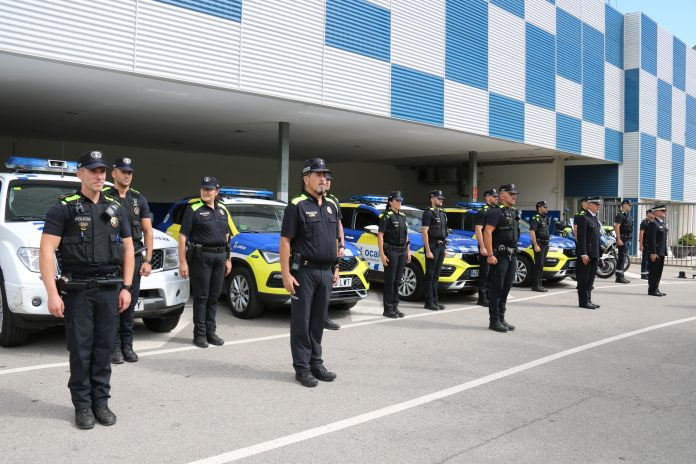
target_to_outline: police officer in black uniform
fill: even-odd
[[[618,254],[615,274],[617,283],[627,284],[631,282],[624,277],[624,263],[628,256],[628,249],[633,231],[633,221],[629,213],[632,205],[630,200],[623,200],[620,205],[620,208],[615,217],[614,222],[615,235],[617,239]]]
[[[536,207],[537,212],[532,218],[530,222],[530,235],[534,253],[534,261],[532,283],[532,291],[539,292],[546,292],[548,291],[542,284],[543,269],[549,247],[550,234],[549,230],[548,205],[544,200],[537,202]]]
[[[77,192],[65,195],[48,211],[40,245],[40,271],[48,296],[48,309],[52,315],[65,319],[66,340],[70,356],[70,377],[68,385],[75,409],[76,426],[81,429],[91,429],[97,420],[104,425],[113,425],[117,416],[109,409],[111,366],[110,357],[116,334],[119,311],[125,311],[130,305],[132,279],[134,267],[134,250],[127,215],[123,214],[119,200],[102,192],[108,166],[99,151],[90,151],[79,157],[77,175],[82,185]],[[57,280],[54,259],[56,251],[63,275]]]
[[[513,281],[517,265],[516,257],[519,234],[519,213],[514,207],[517,198],[518,190],[514,184],[505,184],[498,188],[499,204],[489,212],[484,232],[484,240],[488,256],[487,260],[490,266],[489,313],[489,329],[499,332],[515,331],[515,326],[507,322],[505,318],[507,298]]]
[[[206,349],[210,344],[221,346],[225,341],[216,334],[216,321],[217,303],[222,290],[224,279],[231,271],[231,264],[229,238],[229,213],[225,205],[217,201],[219,186],[216,177],[204,177],[201,182],[200,199],[189,204],[184,214],[178,239],[179,249],[179,271],[183,278],[191,277],[191,291],[193,298],[194,345]]]
[[[399,301],[399,288],[406,263],[410,263],[411,253],[409,248],[408,229],[405,215],[400,211],[403,200],[403,194],[399,191],[394,191],[389,194],[385,211],[380,215],[378,233],[378,244],[381,260],[384,267],[383,303],[384,309],[383,316],[391,318],[404,317],[404,313],[398,309]]]
[[[338,258],[340,259],[344,257],[345,249],[345,237],[342,222],[342,213],[339,199],[334,195],[330,193],[333,176],[329,171],[326,176],[327,185],[326,190],[325,197],[334,204],[337,214],[340,239]],[[340,325],[328,317],[328,310],[327,312],[327,317],[325,321],[324,328],[330,330],[340,330]]]
[[[478,299],[477,304],[485,307],[489,307],[488,293],[490,285],[489,278],[489,266],[487,258],[488,254],[485,246],[483,234],[488,214],[492,208],[497,207],[498,201],[498,194],[497,190],[493,188],[484,192],[484,199],[487,204],[480,208],[475,217],[475,224],[474,229],[479,248],[479,264],[480,262]]]
[[[446,214],[442,208],[445,197],[441,190],[434,190],[429,193],[431,206],[423,212],[422,219],[422,234],[426,256],[425,301],[424,309],[434,310],[445,310],[445,306],[439,303],[438,298],[438,286],[440,273],[443,261],[446,253],[447,239],[448,234]]]
[[[597,216],[601,203],[600,197],[587,197],[587,208],[583,213],[578,215],[575,225],[577,228],[577,236],[576,243],[578,256],[576,274],[578,298],[579,298],[579,307],[589,309],[597,309],[601,305],[593,304],[591,295],[597,268],[598,260],[600,256],[600,233],[601,224]]]
[[[668,229],[665,223],[666,209],[666,205],[658,205],[652,208],[655,218],[648,226],[645,236],[645,246],[649,259],[648,267],[649,269],[649,279],[648,294],[652,296],[664,296],[667,295],[659,290],[659,286],[662,275],[664,263],[664,259],[667,254],[667,237]]]
[[[648,280],[648,273],[649,256],[646,249],[645,244],[645,234],[649,225],[655,218],[652,208],[651,208],[646,211],[646,216],[640,224],[639,229],[640,229],[639,236],[639,246],[641,253],[641,280]]]
[[[327,370],[322,359],[322,335],[333,284],[339,280],[338,264],[339,222],[335,205],[324,196],[326,189],[326,176],[329,170],[322,158],[305,160],[302,175],[303,193],[292,198],[286,207],[281,230],[280,255],[282,278],[285,289],[291,294],[291,316],[290,339],[292,358],[297,380],[306,387],[316,387],[318,380],[330,382],[336,378],[336,374]]]
[[[580,217],[585,215],[587,212],[587,200],[591,197],[586,197],[581,198],[580,205],[580,210],[575,214],[573,222],[573,236],[577,238],[578,235],[577,230],[577,223]]]
[[[134,169],[131,158],[126,157],[116,159],[111,173],[114,180],[114,187],[105,187],[104,192],[109,196],[120,199],[123,211],[128,217],[131,228],[133,243],[136,250],[130,305],[126,311],[120,313],[116,339],[111,358],[112,364],[121,364],[125,361],[130,362],[138,362],[138,357],[133,348],[134,309],[138,301],[141,277],[150,275],[153,249],[153,238],[152,217],[147,200],[141,193],[131,187]],[[146,255],[144,259],[141,250],[146,246]]]

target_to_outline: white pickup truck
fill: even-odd
[[[76,163],[35,158],[11,157],[6,162],[7,172],[0,172],[0,346],[9,347],[27,342],[31,331],[59,324],[60,320],[49,314],[47,307],[47,297],[39,272],[39,247],[46,211],[57,202],[59,196],[79,189],[79,180],[73,174],[77,168]],[[135,310],[135,317],[141,318],[148,329],[158,332],[166,332],[175,328],[189,296],[189,282],[179,276],[177,242],[164,233],[154,229],[154,245],[151,276],[142,278],[139,297]]]

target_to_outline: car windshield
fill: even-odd
[[[285,207],[281,205],[246,204],[227,204],[227,208],[230,213],[234,223],[239,232],[252,233],[280,233]]]
[[[530,232],[530,226],[529,222],[523,219],[520,219],[519,223],[520,229],[520,233],[527,234]]]
[[[58,198],[64,194],[74,192],[79,188],[79,184],[74,182],[47,181],[29,180],[17,180],[10,182],[8,188],[7,201],[5,211],[5,221],[23,221],[44,220],[48,210],[58,202]]]
[[[417,209],[403,208],[402,207],[401,212],[406,216],[406,220],[408,228],[411,232],[421,233],[422,223],[422,218],[423,212]]]

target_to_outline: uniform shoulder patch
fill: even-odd
[[[135,189],[131,188],[129,190],[137,195],[141,195],[139,191]]]
[[[296,205],[305,200],[308,199],[307,195],[303,193],[296,196],[291,199],[290,202],[291,203],[294,205]]]
[[[117,199],[107,194],[104,194],[105,199],[106,199],[112,202],[119,203],[120,205],[120,199]]]
[[[69,193],[62,195],[58,199],[64,204],[74,201],[80,198],[80,195],[76,193]]]
[[[198,209],[202,206],[203,206],[203,202],[201,201],[198,201],[191,203],[190,206],[193,211],[195,211]]]

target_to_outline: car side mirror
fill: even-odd
[[[364,227],[364,230],[369,233],[376,235],[378,232],[378,226],[376,225],[369,225]]]

